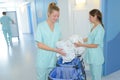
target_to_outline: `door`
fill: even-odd
[[[19,40],[19,36],[18,23],[17,18],[16,11],[7,11],[6,14],[8,16],[14,21],[14,24],[11,24],[12,37],[18,37]]]
[[[27,4],[28,16],[29,23],[30,33],[33,34],[33,26],[32,17],[31,4],[29,4],[31,3]]]
[[[105,43],[104,50],[105,59],[104,70],[104,75],[107,75],[112,73],[120,69],[120,60],[119,62],[120,58],[119,60],[120,56],[120,9],[119,11],[120,4],[120,0],[114,0],[116,1],[112,0],[102,0],[103,2],[102,1],[103,6],[102,4],[104,22],[105,30],[105,40],[104,45]]]

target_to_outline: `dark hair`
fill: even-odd
[[[50,13],[50,15],[53,11],[54,10],[59,11],[59,7],[55,4],[57,3],[51,2],[48,7],[48,13]]]
[[[6,12],[2,12],[3,15],[6,15]]]
[[[97,16],[98,21],[99,20],[103,27],[104,27],[102,20],[102,14],[98,9],[94,9],[90,11],[89,14],[94,17],[95,16]]]

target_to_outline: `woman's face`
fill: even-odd
[[[59,11],[53,10],[51,14],[48,14],[48,17],[50,21],[54,23],[58,20],[59,16]]]
[[[89,15],[89,20],[92,24],[93,23],[97,20],[96,17],[97,16],[93,16]]]

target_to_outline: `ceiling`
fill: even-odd
[[[29,3],[26,1],[32,1],[30,0],[0,0],[0,8],[13,7],[15,7],[19,5],[25,4]]]
[[[26,1],[24,0],[0,0],[0,3],[9,2],[17,2]]]

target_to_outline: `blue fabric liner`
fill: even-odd
[[[62,58],[59,58],[57,62],[57,67],[56,67],[50,72],[49,76],[49,80],[86,80],[86,75],[84,69],[83,62],[84,61],[79,59],[81,58],[78,57],[74,58],[71,62],[63,63],[61,62],[63,61]]]

